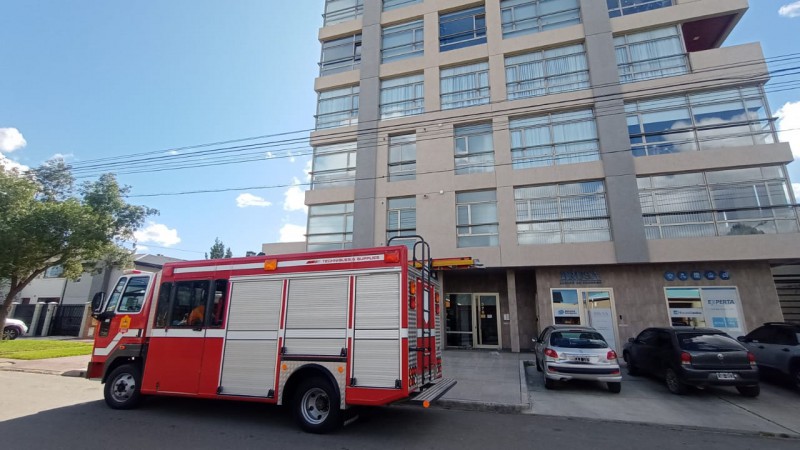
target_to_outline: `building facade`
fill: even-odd
[[[764,89],[770,75],[759,43],[725,47],[722,43],[748,8],[747,0],[327,0],[321,39],[320,75],[314,82],[318,97],[311,189],[305,194],[309,211],[306,246],[307,251],[386,245],[390,238],[418,234],[425,237],[435,258],[470,256],[481,261],[482,267],[441,272],[445,302],[442,333],[450,347],[526,350],[542,328],[553,323],[593,325],[617,348],[645,327],[676,324],[716,327],[738,336],[765,322],[783,319],[770,266],[800,258],[799,226],[786,166],[793,158],[788,144],[778,142]]]

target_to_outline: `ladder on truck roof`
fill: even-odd
[[[426,303],[425,296],[431,280],[433,272],[433,260],[430,255],[430,246],[421,235],[405,235],[403,236],[394,236],[388,240],[387,245],[390,245],[394,239],[407,239],[411,238],[416,239],[412,249],[412,266],[420,270],[420,276],[423,289],[422,310],[428,319],[428,325],[421,327],[421,338],[430,345],[432,334],[432,327],[435,326],[436,320],[431,314],[430,305],[433,300],[430,297]],[[428,380],[433,381],[435,377],[435,373],[431,373],[435,363],[432,358],[433,353],[431,348],[427,347],[418,348],[414,347],[409,347],[409,351],[423,352],[423,357],[427,357],[427,362]]]

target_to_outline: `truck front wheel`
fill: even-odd
[[[341,425],[341,413],[339,396],[331,384],[323,378],[315,377],[303,381],[296,392],[293,404],[295,418],[302,429],[307,432],[320,434],[332,431]]]
[[[141,398],[140,387],[141,389],[141,372],[138,366],[129,364],[125,364],[114,369],[107,379],[104,390],[104,398],[107,405],[113,409],[131,409],[137,406]]]

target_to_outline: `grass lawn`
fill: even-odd
[[[4,358],[24,360],[32,360],[91,354],[92,348],[92,343],[65,341],[35,340],[18,339],[16,340],[0,340],[0,358]]]

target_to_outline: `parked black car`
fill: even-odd
[[[632,338],[625,344],[623,356],[628,366],[629,374],[634,375],[645,372],[664,379],[669,390],[675,394],[684,394],[688,386],[703,387],[712,385],[725,386],[734,386],[743,396],[754,397],[760,394],[758,369],[755,362],[755,357],[741,344],[720,330],[703,328],[676,327],[672,328],[649,328],[642,331],[636,338]]]
[[[784,376],[788,376],[795,385],[800,389],[800,325],[784,322],[769,322],[754,330],[745,336],[739,338],[746,348],[754,354],[758,367],[763,371],[770,371],[778,373]]]

